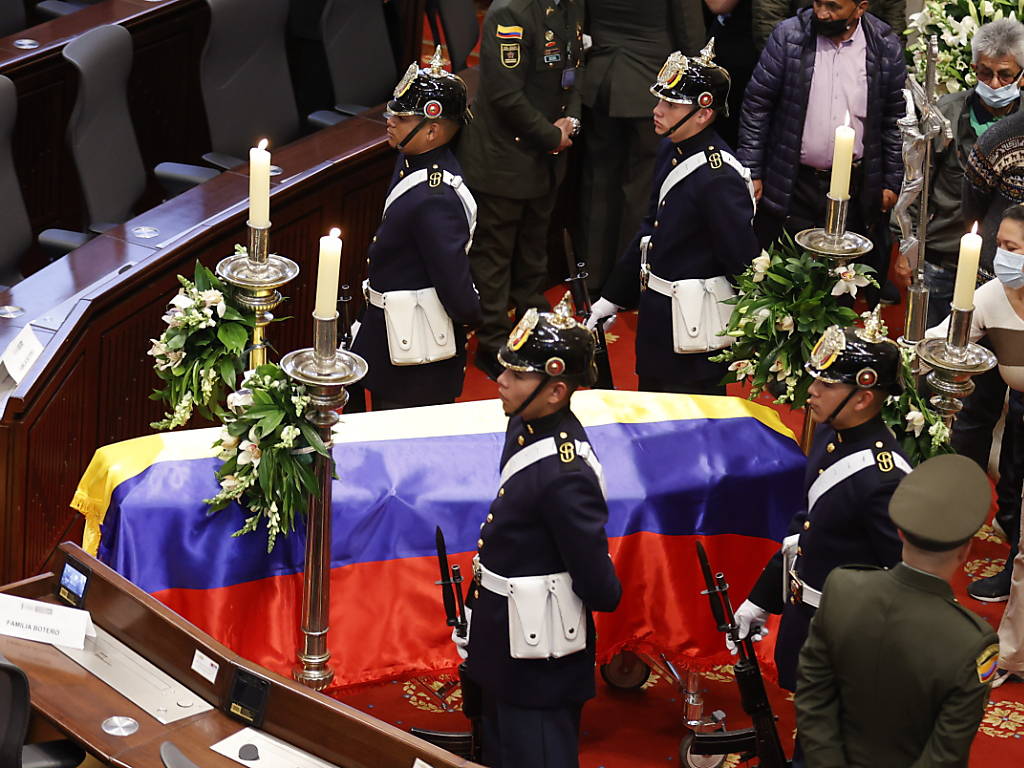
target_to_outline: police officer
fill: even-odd
[[[495,380],[502,371],[495,356],[512,326],[507,313],[511,303],[520,318],[529,307],[546,309],[549,305],[543,295],[547,272],[547,232],[559,185],[565,171],[565,152],[580,127],[580,101],[576,86],[581,63],[583,0],[496,0],[487,12],[482,27],[479,90],[472,106],[476,117],[460,139],[459,158],[479,207],[479,225],[471,255],[473,275],[481,294],[483,321],[477,333],[476,365]]]
[[[861,564],[890,567],[900,560],[900,541],[888,513],[889,501],[903,475],[911,469],[894,436],[882,421],[881,410],[887,396],[901,392],[900,375],[901,358],[898,346],[887,338],[877,312],[866,315],[865,327],[842,329],[837,325],[825,330],[804,367],[816,380],[809,389],[808,407],[813,418],[822,425],[816,430],[805,477],[808,508],[795,514],[781,550],[769,561],[747,599],[735,612],[741,635],[764,623],[769,613],[783,613],[775,653],[779,683],[785,690],[795,690],[797,658],[827,575],[838,565]]]
[[[606,329],[619,309],[639,307],[636,341],[636,369],[641,390],[724,395],[725,365],[708,361],[713,352],[677,353],[673,319],[673,294],[678,283],[692,280],[727,279],[743,271],[760,251],[751,223],[754,213],[753,191],[747,170],[741,166],[712,127],[717,114],[725,110],[730,84],[728,72],[713,62],[713,39],[698,57],[688,58],[677,52],[670,55],[650,90],[659,100],[653,111],[655,131],[664,138],[658,153],[648,213],[640,229],[610,275],[587,323],[590,328],[607,316]]]
[[[475,224],[475,203],[461,177],[461,169],[449,145],[468,116],[466,88],[462,80],[443,69],[439,46],[429,66],[419,71],[413,63],[398,84],[387,107],[387,132],[389,144],[400,151],[380,224],[368,251],[368,280],[364,290],[368,302],[352,348],[370,364],[365,381],[376,410],[451,402],[461,393],[465,369],[466,326],[480,322],[479,300],[471,278],[467,253]]]
[[[903,542],[902,562],[887,571],[837,567],[826,580],[821,602],[800,655],[796,700],[798,733],[808,767],[967,766],[971,741],[982,719],[998,655],[997,637],[988,623],[958,603],[949,584],[967,559],[971,538],[984,522],[990,504],[990,487],[984,472],[967,457],[943,454],[923,462],[900,482],[888,509]]]
[[[620,599],[621,586],[609,556],[605,527],[607,516],[602,470],[580,423],[569,407],[574,389],[592,384],[596,376],[593,335],[574,320],[568,293],[550,314],[528,309],[498,354],[504,371],[498,378],[499,395],[509,420],[501,462],[501,484],[482,525],[474,567],[476,578],[468,604],[471,608],[467,673],[483,690],[482,738],[484,763],[495,768],[530,766],[573,768],[578,765],[578,734],[582,702],[594,696],[595,633],[591,610],[614,611]]]

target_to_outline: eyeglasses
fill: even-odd
[[[979,81],[986,83],[991,82],[993,78],[997,78],[1002,85],[1008,85],[1018,80],[1024,72],[1024,70],[1020,70],[1015,73],[1011,71],[1004,69],[994,72],[987,67],[975,65],[975,72]]]

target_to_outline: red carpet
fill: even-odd
[[[679,740],[686,734],[680,693],[670,682],[654,674],[642,691],[617,691],[599,681],[597,697],[584,708],[581,744],[581,768],[633,768],[679,763]],[[436,677],[330,692],[337,699],[405,729],[413,726],[443,730],[465,730],[467,724],[461,713],[458,686],[452,684],[452,673]],[[1008,684],[994,691],[972,749],[970,768],[1024,765],[1024,684]],[[968,597],[965,591],[971,580],[995,573],[1004,561],[1008,546],[987,525],[978,533],[970,560],[954,585],[959,600],[997,626],[1005,604],[982,604]],[[637,389],[634,363],[635,313],[624,313],[608,338],[615,387],[622,389]],[[742,711],[730,667],[719,667],[705,677],[705,712],[724,709],[730,729],[750,725]],[[791,750],[795,721],[791,695],[768,682],[769,693],[786,749]],[[497,387],[470,363],[462,401],[494,397]],[[902,306],[883,311],[893,337],[902,331]],[[779,414],[796,435],[800,433],[803,415],[782,407]],[[729,394],[743,396],[743,389],[731,385]],[[561,289],[553,289],[547,298],[558,301]],[[731,756],[724,765],[739,765],[738,757]],[[742,597],[737,595],[733,602],[738,605]]]

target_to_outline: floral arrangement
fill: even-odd
[[[983,24],[1003,18],[1024,19],[1024,0],[925,0],[923,10],[910,16],[906,33],[913,38],[907,48],[908,62],[922,85],[925,79],[927,37],[933,34],[938,36],[937,79],[939,88],[951,93],[973,87],[977,83],[971,65],[971,39],[975,31]]]
[[[164,388],[153,393],[150,398],[167,403],[172,410],[161,420],[150,424],[155,429],[172,429],[186,424],[196,409],[208,421],[221,417],[226,392],[233,389],[242,370],[241,356],[247,342],[254,319],[241,313],[232,303],[230,289],[209,270],[197,262],[192,282],[179,275],[180,289],[171,301],[163,317],[166,327],[159,339],[150,339],[152,345],[147,354],[153,357],[155,372],[164,382]]]
[[[242,389],[228,396],[227,402],[230,412],[225,414],[219,439],[213,444],[221,449],[219,457],[225,461],[216,474],[221,490],[212,498],[205,500],[213,513],[236,501],[250,512],[243,525],[233,536],[238,536],[255,531],[264,520],[267,533],[267,552],[272,550],[279,535],[287,535],[294,530],[296,514],[305,512],[309,496],[318,497],[321,491],[314,470],[314,452],[331,459],[329,451],[304,415],[311,399],[304,387],[291,379],[275,364],[265,364],[248,373]]]
[[[913,375],[914,353],[911,349],[901,348],[903,363],[901,370],[903,392],[898,396],[889,396],[881,414],[884,421],[896,436],[913,467],[926,459],[936,455],[953,452],[950,441],[950,432],[939,416],[917,389]]]
[[[838,302],[837,297],[847,294],[855,298],[859,288],[877,284],[871,274],[873,268],[860,264],[833,267],[802,250],[787,236],[754,259],[750,267],[738,277],[738,295],[727,302],[735,305],[726,334],[735,337],[735,342],[712,360],[729,362],[726,383],[749,381],[751,387],[750,398],[754,399],[766,390],[776,395],[776,403],[789,403],[793,409],[804,406],[812,377],[802,369],[819,337],[830,325],[849,326],[857,320],[856,312]]]

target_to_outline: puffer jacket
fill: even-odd
[[[815,57],[816,36],[811,29],[812,9],[804,9],[777,26],[770,37],[746,90],[741,115],[738,160],[751,171],[752,177],[763,181],[763,195],[758,205],[781,218],[786,215],[798,166]],[[867,114],[864,121],[862,203],[865,220],[871,226],[880,214],[882,189],[899,192],[902,181],[901,137],[896,121],[906,111],[902,91],[906,77],[906,67],[900,42],[887,24],[869,13],[861,17],[866,44],[866,69],[868,77]]]

